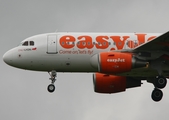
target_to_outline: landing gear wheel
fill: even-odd
[[[51,77],[48,79],[51,80],[51,84],[47,87],[47,90],[51,93],[55,91],[54,81],[55,82],[56,81],[55,77],[56,79],[57,74],[55,70],[50,71],[52,72],[48,72]]]
[[[55,90],[55,86],[52,84],[50,84],[47,88],[50,93],[54,92]]]
[[[153,91],[151,96],[153,100],[157,102],[161,100],[163,96],[163,92],[160,90],[156,88],[153,90]]]
[[[167,83],[167,79],[166,78],[162,76],[158,76],[155,81],[154,84],[154,86],[161,89],[165,87]]]

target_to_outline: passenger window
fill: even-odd
[[[30,41],[30,46],[34,46],[34,42],[32,41]]]
[[[25,46],[28,46],[28,41],[26,41],[21,45]]]

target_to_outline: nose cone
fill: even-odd
[[[11,65],[12,65],[13,54],[12,54],[11,50],[7,51],[3,56],[3,60],[6,64]]]

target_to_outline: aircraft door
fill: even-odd
[[[55,35],[48,35],[47,38],[47,53],[50,54],[57,54],[58,53],[57,48],[57,35],[53,34]]]

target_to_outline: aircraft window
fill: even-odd
[[[30,41],[30,46],[34,46],[34,41]]]
[[[85,42],[82,42],[83,45],[85,45]]]
[[[111,45],[111,42],[109,42],[109,45]]]
[[[25,46],[28,46],[28,41],[26,41],[21,45]]]
[[[126,44],[127,45],[130,43],[127,41]]]
[[[90,42],[88,42],[88,45],[90,45]]]
[[[72,45],[74,45],[74,42],[67,42],[67,44]]]

